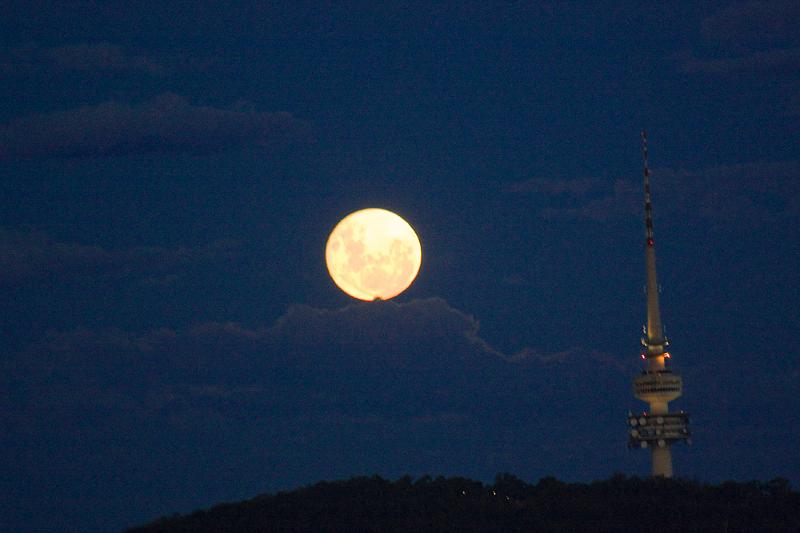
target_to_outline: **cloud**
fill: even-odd
[[[735,222],[752,225],[776,222],[799,215],[797,206],[800,202],[800,161],[786,161],[782,162],[756,162],[734,165],[725,165],[694,170],[657,168],[652,171],[652,187],[658,215],[670,220],[701,219],[715,223],[728,223]],[[557,187],[511,188],[516,191],[527,191],[550,197],[550,205],[539,208],[538,215],[545,219],[579,219],[601,221],[642,215],[643,192],[639,183],[618,179],[606,183],[598,178],[590,180],[576,180],[575,185],[564,184]]]
[[[590,362],[604,367],[607,369],[614,369],[618,370],[622,373],[633,374],[639,367],[630,360],[622,361],[614,357],[595,349],[588,349],[578,346],[574,346],[554,353],[542,353],[528,348],[521,351],[510,358],[511,361],[518,362],[529,360],[534,361],[538,364],[546,365],[557,364],[566,364],[579,366],[583,363]]]
[[[723,223],[736,222],[750,224],[774,223],[800,214],[794,207],[800,197],[800,161],[789,161],[777,162],[764,161],[732,165],[725,165],[696,170],[671,169],[665,168],[656,170],[654,180],[662,180],[665,200],[674,214],[683,217],[698,217]]]
[[[742,55],[712,59],[699,59],[691,56],[683,58],[681,67],[684,72],[691,73],[701,73],[719,75],[728,75],[748,73],[794,74],[800,71],[800,48],[791,48],[787,49],[776,49],[752,52]]]
[[[800,4],[792,0],[771,0],[767,1],[753,1],[735,2],[709,16],[703,21],[701,29],[703,36],[709,39],[727,42],[772,42],[787,39],[797,39],[797,27],[800,26]]]
[[[786,101],[786,94],[794,91],[795,80],[800,72],[800,33],[797,29],[800,25],[800,3],[790,0],[774,0],[770,1],[757,1],[735,2],[713,13],[702,22],[701,32],[712,49],[706,52],[685,51],[674,56],[680,69],[685,73],[730,78],[750,77],[762,82],[768,77],[773,84],[758,83],[761,87],[755,94],[761,102],[782,98],[786,116],[797,115],[795,102],[790,98]]]
[[[0,73],[10,76],[40,72],[66,72],[70,71],[91,72],[128,71],[145,73],[151,75],[160,75],[165,73],[167,69],[164,65],[145,55],[133,52],[121,46],[106,42],[81,43],[51,47],[43,47],[35,43],[30,43],[0,52]]]
[[[341,309],[327,310],[300,305],[291,306],[286,314],[277,321],[270,333],[281,342],[301,348],[322,343],[332,343],[346,349],[353,347],[391,346],[396,347],[416,344],[423,339],[436,340],[457,338],[468,342],[466,347],[470,347],[480,326],[474,318],[448,306],[444,300],[437,298],[415,300],[405,304],[399,304],[391,301],[377,302],[374,306],[355,304]]]
[[[394,409],[416,416],[445,406],[425,403],[436,396],[443,400],[450,412],[458,405],[470,404],[473,394],[507,395],[496,386],[513,382],[515,374],[532,372],[534,367],[564,363],[578,367],[600,361],[608,362],[610,356],[575,348],[556,354],[542,354],[526,348],[511,356],[498,351],[479,335],[479,323],[472,317],[451,307],[439,297],[402,303],[388,302],[357,303],[340,309],[320,309],[302,305],[291,306],[273,325],[253,328],[235,323],[203,323],[184,330],[161,328],[139,334],[118,329],[51,332],[7,364],[8,375],[17,384],[48,383],[60,391],[58,401],[85,403],[85,386],[102,392],[104,398],[121,392],[131,396],[123,404],[137,403],[153,394],[174,398],[213,389],[223,396],[234,390],[263,391],[270,401],[291,402],[301,397],[316,409],[342,408],[342,399],[355,400],[356,411],[370,403],[363,396],[365,387],[388,397],[408,399],[410,392],[420,396],[412,404],[398,405]],[[618,362],[610,366],[625,371],[631,370]],[[318,390],[324,383],[328,384],[324,395]]]
[[[617,179],[613,181],[611,192],[582,201],[579,205],[575,205],[564,207],[545,207],[539,211],[539,217],[546,219],[584,219],[598,221],[603,221],[635,214],[639,210],[638,191],[634,185],[629,182]]]
[[[178,95],[167,93],[140,104],[127,104],[113,101],[62,111],[19,118],[0,126],[0,159],[22,159],[36,157],[103,157],[158,152],[194,152],[205,153],[249,145],[265,145],[302,136],[307,133],[307,125],[285,112],[259,112],[240,104],[226,109],[193,105]]]
[[[150,246],[144,246],[115,250],[109,250],[99,246],[55,241],[43,233],[31,230],[17,230],[0,227],[0,284],[15,284],[30,280],[63,280],[84,276],[110,276],[114,277],[143,276],[146,283],[155,274],[162,274],[160,279],[169,278],[171,269],[196,262],[232,257],[236,252],[237,243],[230,241],[219,241],[203,246],[170,248]]]
[[[571,179],[536,178],[504,186],[504,192],[517,195],[523,198],[533,195],[544,199],[544,203],[559,204],[542,207],[537,211],[540,217],[546,219],[576,218],[600,221],[632,214],[638,209],[638,189],[629,182],[617,179],[611,182],[598,177]],[[611,191],[607,191],[611,185]]]
[[[84,71],[107,70],[133,70],[145,72],[151,74],[160,74],[164,72],[164,67],[146,56],[132,54],[121,47],[107,42],[101,42],[93,44],[84,43],[75,45],[69,45],[50,48],[43,51],[44,56],[55,65],[61,68]]]
[[[513,193],[567,194],[578,195],[583,195],[599,187],[602,183],[596,178],[584,178],[568,180],[564,179],[544,178],[532,178],[527,180],[508,184],[504,187],[504,192]]]

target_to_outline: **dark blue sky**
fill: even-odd
[[[649,472],[649,455],[626,450],[625,413],[645,407],[632,397],[631,383],[639,367],[638,337],[645,317],[640,129],[648,129],[662,312],[672,344],[674,368],[684,374],[685,396],[674,405],[693,414],[694,446],[675,448],[675,473],[705,481],[786,478],[800,484],[797,365],[800,186],[800,10],[795,2],[592,3],[457,2],[440,5],[285,2],[285,7],[212,4],[15,3],[0,22],[0,317],[0,526],[17,531],[114,530],[159,516],[317,481],[361,474],[456,474],[487,480],[505,470],[531,482],[546,474],[577,481]],[[327,234],[344,215],[367,206],[390,208],[408,220],[422,239],[424,264],[412,288],[391,302],[357,303],[340,292],[327,276],[323,254]]]

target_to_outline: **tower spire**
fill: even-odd
[[[654,476],[672,477],[672,464],[671,445],[676,442],[689,440],[688,416],[684,412],[670,413],[668,404],[682,395],[682,378],[665,366],[665,360],[671,356],[666,351],[668,342],[663,333],[660,312],[655,257],[655,248],[650,191],[650,174],[648,164],[647,135],[642,131],[645,227],[646,232],[645,249],[647,316],[645,335],[641,340],[644,347],[643,357],[647,362],[647,367],[634,381],[634,393],[637,398],[649,404],[649,413],[629,414],[629,447],[651,448],[652,472]]]
[[[642,340],[646,348],[646,358],[652,358],[662,355],[665,351],[667,342],[664,336],[660,313],[659,298],[655,258],[655,245],[653,231],[652,209],[650,187],[650,173],[648,163],[648,152],[646,131],[642,131],[643,178],[644,182],[644,203],[646,236],[645,247],[647,308],[647,317],[646,338]]]

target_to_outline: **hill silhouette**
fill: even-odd
[[[535,484],[529,484],[509,474],[499,474],[491,485],[464,478],[423,477],[415,480],[410,477],[389,481],[377,476],[353,478],[345,481],[323,482],[288,492],[259,496],[243,502],[223,504],[184,516],[165,517],[147,525],[130,529],[129,533],[164,532],[292,532],[296,531],[345,532],[588,532],[751,532],[762,531],[795,533],[800,530],[800,493],[793,490],[786,479],[777,478],[767,482],[728,482],[712,485],[681,479],[641,478],[616,475],[609,479],[586,484],[561,482],[551,477],[542,478]]]

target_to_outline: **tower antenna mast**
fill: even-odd
[[[664,336],[660,313],[659,298],[655,260],[655,243],[653,233],[652,207],[650,189],[650,173],[648,163],[648,149],[646,131],[641,132],[642,140],[643,173],[644,189],[644,203],[646,238],[645,254],[646,266],[647,325],[647,341],[648,351],[655,355],[658,350],[664,351],[668,343]]]

